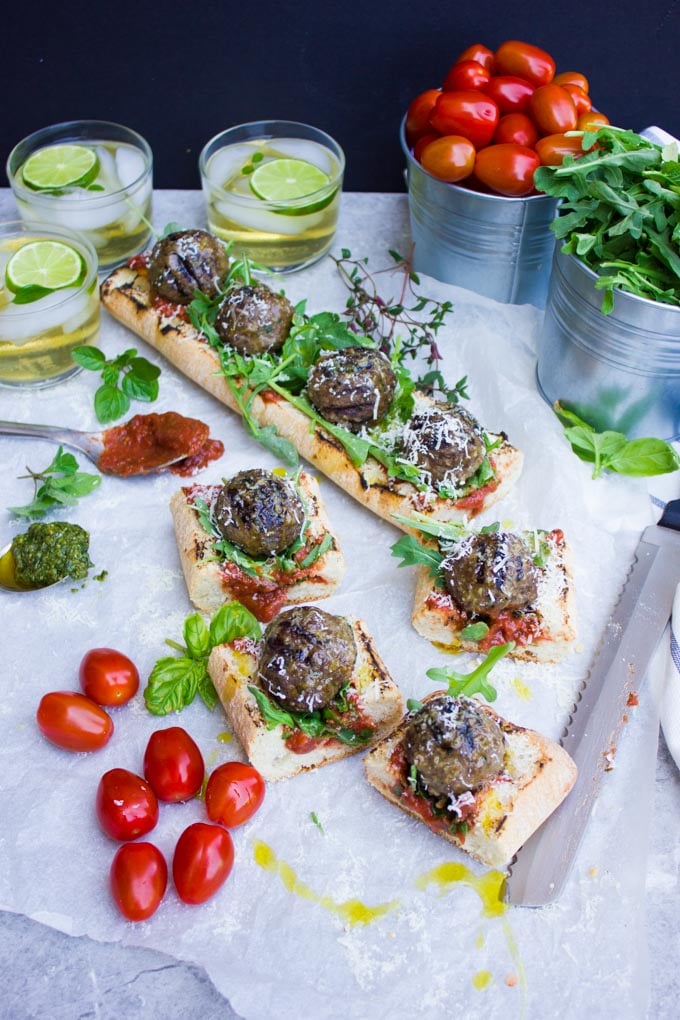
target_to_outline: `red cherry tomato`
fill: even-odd
[[[79,681],[84,693],[99,705],[114,706],[126,704],[136,693],[139,686],[139,673],[133,662],[122,653],[110,648],[95,648],[87,652],[81,662],[79,670]]]
[[[589,112],[592,108],[592,102],[589,95],[580,87],[576,85],[567,83],[561,86],[571,97],[576,109],[578,115]]]
[[[441,93],[439,89],[428,89],[415,97],[408,107],[405,123],[405,133],[408,144],[412,146],[419,137],[431,130],[430,125],[430,116]]]
[[[534,147],[539,157],[542,165],[557,166],[561,165],[565,156],[570,155],[577,158],[585,153],[582,147],[582,136],[578,135],[568,136],[561,133],[557,133],[540,138]]]
[[[535,89],[533,84],[519,77],[498,75],[500,76],[492,76],[488,83],[484,88],[484,93],[490,97],[497,105],[501,115],[512,113],[524,112],[528,106],[529,100]]]
[[[449,135],[434,140],[422,150],[420,160],[423,167],[434,176],[449,183],[454,183],[467,177],[473,171],[475,159],[475,148],[471,141],[461,136]]]
[[[430,119],[431,125],[443,135],[461,135],[469,140],[477,148],[487,145],[492,138],[498,122],[499,114],[496,104],[488,97],[480,92],[470,91],[461,91],[457,92],[441,92]]]
[[[220,826],[199,822],[189,826],[180,836],[175,849],[172,866],[173,880],[180,899],[189,904],[198,904],[204,902],[217,892],[226,880],[232,869],[234,857],[233,841],[228,831]]]
[[[141,842],[137,843],[127,843],[120,847],[114,856],[110,870],[110,890],[115,903],[121,914],[130,921],[146,920],[155,913],[166,891],[168,874],[166,861],[159,849],[151,843]]]
[[[211,821],[230,828],[238,826],[249,820],[259,808],[265,796],[265,783],[263,778],[253,766],[238,762],[227,762],[217,767],[211,774],[206,788],[205,803],[208,816]]]
[[[431,130],[429,133],[420,137],[413,146],[413,155],[416,160],[420,162],[420,158],[425,147],[438,138],[443,137]]]
[[[560,86],[549,84],[537,88],[530,98],[528,106],[528,113],[542,135],[567,132],[576,128],[578,120],[578,115],[572,97]]]
[[[149,739],[145,753],[143,765],[144,775],[158,798],[163,801],[178,802],[187,800],[195,796],[201,788],[205,773],[204,761],[197,745],[190,735],[181,727],[172,727],[154,732]]]
[[[556,74],[553,79],[553,83],[563,87],[568,84],[580,87],[584,92],[589,93],[589,82],[585,75],[579,72],[573,71],[567,71]]]
[[[458,57],[456,63],[471,60],[477,62],[490,71],[492,67],[494,58],[493,51],[481,44],[476,43],[465,49]]]
[[[466,60],[454,63],[447,73],[442,86],[444,91],[453,91],[482,89],[488,82],[490,78],[490,71],[477,61],[473,60]]]
[[[578,130],[598,130],[599,128],[610,124],[609,118],[606,115],[595,110],[592,110],[579,116],[577,124]]]
[[[495,74],[504,75],[514,75],[527,80],[537,86],[548,84],[553,79],[555,72],[555,62],[549,53],[535,46],[516,40],[510,40],[503,43],[496,51],[494,58],[493,70]]]
[[[533,174],[540,164],[540,160],[536,152],[529,148],[512,144],[491,145],[477,152],[475,165],[475,174],[483,183],[493,190],[505,196],[520,197],[530,194],[534,189]]]
[[[151,787],[139,776],[125,769],[114,768],[103,775],[99,783],[96,796],[96,813],[102,830],[113,839],[122,842],[136,839],[152,830],[158,821],[159,811],[157,798]]]
[[[529,117],[521,113],[511,113],[501,117],[493,139],[494,144],[513,143],[530,148],[534,147],[539,137],[537,129]]]
[[[74,692],[56,691],[43,695],[36,713],[37,724],[45,738],[57,746],[70,751],[90,751],[99,749],[109,741],[114,729],[114,724],[106,712],[85,695]]]

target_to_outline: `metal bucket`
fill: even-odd
[[[556,249],[539,348],[537,374],[539,387],[545,399],[552,403],[559,400],[599,431],[607,429],[623,432],[629,437],[652,436],[670,440],[680,438],[680,308],[615,291],[614,310],[606,316],[600,311],[603,293],[594,286],[597,275],[574,256],[566,256]]]
[[[406,157],[411,234],[414,244],[413,265],[415,270],[425,273],[440,281],[457,285],[502,302],[518,304],[529,303],[544,308],[548,287],[555,240],[549,226],[555,217],[558,199],[540,195],[523,198],[512,198],[480,193],[433,178],[414,158],[405,139],[405,121],[402,121],[400,139]]]

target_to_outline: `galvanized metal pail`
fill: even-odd
[[[644,299],[622,291],[615,291],[613,312],[605,316],[601,310],[603,291],[595,289],[596,274],[575,257],[556,250],[539,347],[537,374],[539,387],[546,400],[562,402],[599,431],[607,429],[623,432],[629,437],[652,436],[670,440],[680,438],[680,307]]]
[[[414,158],[405,139],[405,121],[401,121],[401,145],[406,157],[411,235],[414,243],[413,268],[443,282],[454,284],[502,302],[518,304],[529,303],[544,308],[548,289],[554,240],[550,227],[557,210],[558,199],[541,195],[513,198],[481,193],[433,178]]]

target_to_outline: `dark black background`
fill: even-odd
[[[346,191],[403,191],[399,122],[409,102],[419,91],[439,85],[455,57],[471,43],[481,42],[493,49],[508,38],[521,39],[551,51],[559,70],[581,70],[590,79],[593,102],[617,124],[637,130],[654,123],[680,137],[679,65],[680,0],[623,0],[617,3],[564,3],[438,2],[302,0],[292,3],[270,0],[196,0],[184,3],[100,2],[89,0],[46,7],[25,2],[5,16],[0,78],[3,99],[0,126],[0,156],[4,164],[12,146],[31,131],[64,120],[90,118],[119,121],[141,132],[153,147],[156,187],[198,188],[197,158],[204,143],[225,127],[248,120],[279,118],[306,121],[326,130],[340,142],[347,155]]]

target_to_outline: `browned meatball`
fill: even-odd
[[[428,793],[434,797],[457,797],[468,791],[472,791],[503,771],[506,746],[505,737],[498,723],[473,700],[462,696],[441,695],[432,699],[416,712],[407,727],[404,744],[407,761],[415,767],[419,778]]]
[[[148,271],[151,287],[157,295],[177,304],[188,304],[193,300],[195,291],[199,290],[211,298],[216,297],[228,271],[229,263],[224,246],[213,236],[203,230],[188,230],[171,233],[157,242],[151,253]]]
[[[472,535],[457,543],[442,563],[442,569],[447,589],[460,607],[468,612],[477,614],[496,615],[504,610],[523,609],[535,601],[537,594],[538,573],[529,548],[521,537],[507,532],[493,532]]]
[[[328,421],[357,431],[364,425],[377,423],[386,415],[396,388],[396,376],[387,357],[378,350],[357,346],[341,350],[324,352],[310,370],[307,385],[307,393],[311,402]]]
[[[304,521],[304,508],[300,497],[288,481],[262,469],[253,469],[240,472],[223,485],[216,499],[213,514],[216,525],[223,536],[254,558],[282,552],[299,537]]]
[[[238,286],[229,290],[220,307],[215,322],[215,327],[222,341],[244,355],[255,355],[279,350],[283,345],[290,331],[294,310],[291,304],[284,295],[277,294],[264,284]]]
[[[339,691],[351,678],[357,652],[352,625],[343,617],[333,615],[311,606],[299,606],[278,615],[266,628],[259,663],[259,678],[264,688],[277,703],[290,710],[307,712],[327,707]]]
[[[481,465],[486,454],[483,429],[477,420],[465,409],[457,405],[435,404],[431,409],[416,411],[407,424],[400,439],[399,452],[406,461],[417,466],[430,478],[433,485],[447,484],[454,487],[463,485]]]

